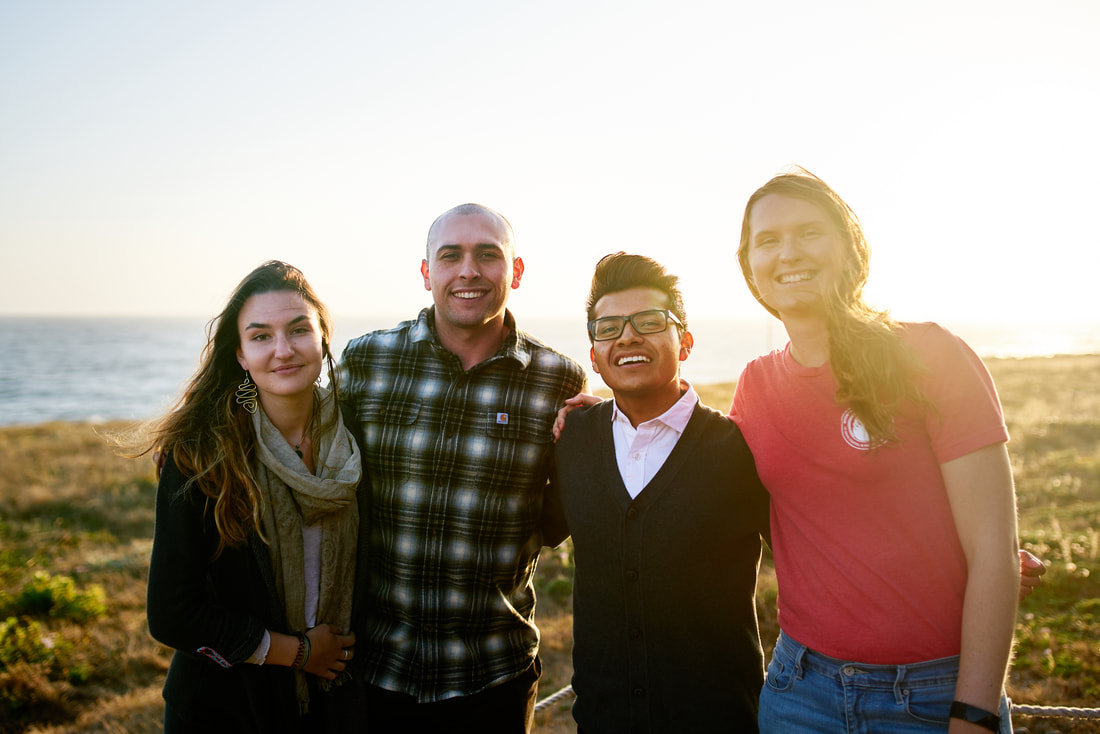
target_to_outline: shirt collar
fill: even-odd
[[[698,399],[697,394],[692,386],[687,380],[681,379],[681,386],[687,388],[677,402],[672,405],[666,412],[657,417],[639,424],[638,428],[656,422],[660,422],[679,433],[683,433],[692,415]],[[612,423],[623,421],[630,425],[629,419],[619,409],[613,399]]]
[[[508,333],[503,343],[494,356],[489,359],[506,358],[514,360],[524,369],[528,366],[532,358],[532,345],[530,337],[516,328],[515,320],[510,310],[505,309],[504,324],[508,329]],[[411,341],[416,342],[429,342],[435,345],[440,350],[447,351],[440,342],[435,327],[435,306],[423,308],[411,332]]]

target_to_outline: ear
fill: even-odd
[[[243,370],[248,371],[248,367],[243,354],[242,350],[239,346],[236,350],[236,357],[239,364]]]
[[[427,291],[431,291],[432,289],[430,278],[429,267],[426,259],[422,261],[420,271],[424,280],[424,286]]]
[[[689,356],[694,343],[693,335],[689,332],[685,332],[681,338],[679,361],[685,361]]]
[[[593,370],[596,374],[600,374],[599,368],[595,358],[594,347],[590,349],[590,358]]]
[[[520,282],[524,271],[524,264],[522,258],[516,257],[513,261],[513,277],[511,285],[511,289],[516,289],[520,286]]]

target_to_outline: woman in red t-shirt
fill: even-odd
[[[745,209],[738,258],[749,289],[765,308],[784,322],[790,341],[786,348],[753,361],[741,376],[732,412],[754,453],[760,475],[772,495],[772,531],[778,577],[781,633],[761,698],[761,732],[853,731],[868,724],[885,731],[1011,731],[1002,688],[1011,648],[1019,578],[1014,490],[1000,405],[986,368],[960,339],[934,324],[902,324],[863,302],[862,290],[868,276],[869,251],[856,215],[836,193],[814,175],[801,170],[775,177],[752,195]]]

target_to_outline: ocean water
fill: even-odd
[[[205,321],[194,318],[72,318],[0,317],[0,333],[5,347],[0,351],[0,425],[33,424],[50,421],[143,420],[167,409],[195,369],[205,340]],[[739,321],[699,318],[690,323],[697,345],[682,370],[685,377],[698,385],[735,380],[748,360],[786,343],[783,327],[774,319]],[[1100,353],[1100,324],[1063,324],[1011,325],[944,324],[964,338],[982,357],[1020,357],[1054,354]],[[520,319],[520,327],[590,368],[588,340],[583,325],[572,319],[549,318]],[[371,330],[393,326],[398,319],[341,318],[336,314],[335,344],[340,351],[349,339]],[[603,386],[597,375],[588,373],[591,385]]]

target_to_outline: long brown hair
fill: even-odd
[[[232,292],[225,308],[207,324],[207,342],[201,354],[200,365],[171,410],[146,428],[147,441],[137,455],[155,451],[158,477],[169,454],[183,474],[190,477],[186,488],[196,488],[208,498],[207,511],[213,504],[213,515],[219,535],[218,554],[226,547],[239,547],[247,541],[248,533],[254,529],[262,538],[261,523],[263,500],[252,468],[256,439],[250,415],[236,402],[235,393],[246,375],[235,358],[240,342],[238,318],[245,303],[254,295],[280,291],[295,292],[318,312],[323,351],[334,400],[337,386],[335,367],[331,353],[332,322],[330,313],[298,269],[286,263],[272,260],[265,263],[248,274]],[[318,417],[320,404],[314,401],[314,417]],[[318,433],[326,432],[333,427],[318,426]]]
[[[772,194],[801,199],[817,206],[826,213],[846,247],[842,257],[845,267],[832,292],[825,295],[830,368],[839,385],[835,397],[839,404],[848,405],[865,427],[872,444],[897,441],[894,418],[904,402],[913,401],[926,405],[928,401],[914,381],[925,369],[910,346],[900,336],[901,325],[891,318],[888,311],[873,308],[864,301],[863,292],[869,273],[870,251],[857,216],[845,201],[821,179],[801,167],[792,172],[778,175],[757,190],[747,201],[743,218],[738,258],[746,283],[757,300],[778,319],[779,313],[764,301],[751,275],[749,264],[750,218],[753,207],[762,197]]]

